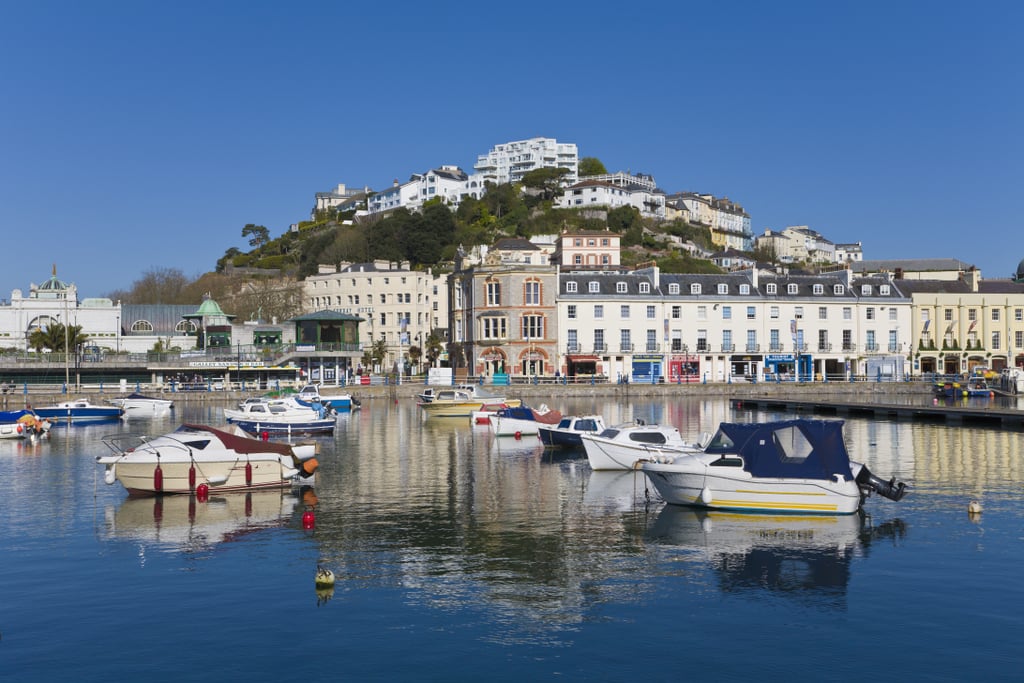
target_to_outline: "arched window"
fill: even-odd
[[[197,327],[194,321],[190,320],[182,320],[177,323],[175,327],[175,332],[181,335],[188,335],[193,334],[197,331]]]
[[[138,320],[131,325],[130,332],[142,334],[151,333],[154,331],[154,327],[149,321],[143,320]]]

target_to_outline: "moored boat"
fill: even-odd
[[[315,457],[318,446],[314,443],[285,444],[253,439],[242,433],[193,424],[182,424],[177,430],[153,439],[129,434],[120,434],[104,437],[103,441],[112,454],[97,457],[96,462],[105,466],[104,480],[109,484],[119,481],[131,495],[186,493],[199,493],[203,485],[208,493],[314,484],[318,463]]]
[[[540,426],[545,424],[550,425],[558,424],[561,419],[561,414],[557,411],[548,409],[547,405],[543,404],[536,410],[524,406],[503,408],[488,417],[488,421],[491,431],[498,436],[513,436],[538,435]]]
[[[245,401],[238,410],[224,408],[223,412],[227,421],[252,434],[299,434],[332,433],[336,425],[336,419],[333,414],[329,414],[328,409],[319,404],[312,404],[308,407],[292,399],[273,399],[261,401]]]
[[[339,411],[353,410],[361,406],[360,402],[349,393],[345,392],[325,394],[321,386],[311,384],[302,387],[295,397],[302,401],[314,403],[319,403],[329,408]]]
[[[563,416],[557,425],[541,424],[538,429],[538,434],[541,440],[546,446],[563,447],[582,447],[582,433],[599,433],[606,428],[602,415],[582,415],[580,416]]]
[[[75,400],[62,402],[52,406],[38,407],[32,408],[36,415],[54,422],[97,422],[118,420],[124,412],[122,408],[115,406],[101,406],[92,404],[86,399]]]
[[[865,497],[873,492],[897,502],[906,494],[906,485],[893,479],[887,482],[875,477],[864,465],[850,461],[843,438],[843,421],[797,419],[763,423],[724,423],[702,451],[695,453],[656,456],[639,465],[661,497],[668,503],[726,510],[750,510],[791,513],[849,514],[859,510]]]
[[[634,423],[609,427],[598,433],[585,433],[580,436],[591,468],[595,470],[625,470],[632,469],[638,461],[660,455],[673,455],[700,451],[701,444],[686,443],[677,428],[668,425],[648,424],[639,419]]]
[[[482,410],[485,405],[492,406],[504,405],[506,407],[516,407],[522,404],[520,400],[487,394],[481,390],[473,390],[458,388],[452,389],[442,389],[437,391],[433,400],[426,402],[419,401],[418,404],[428,417],[469,417],[476,411]]]
[[[50,422],[40,417],[32,411],[26,410],[17,410],[15,411],[0,411],[0,439],[17,439],[47,436],[50,426]]]
[[[174,405],[172,400],[148,396],[134,392],[126,396],[108,399],[109,403],[124,410],[122,417],[129,419],[135,417],[159,417],[168,415],[172,410]]]

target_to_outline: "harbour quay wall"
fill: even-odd
[[[565,383],[550,381],[538,383],[516,383],[506,386],[485,384],[480,386],[490,394],[520,399],[533,406],[563,398],[612,398],[624,401],[639,399],[669,399],[673,397],[703,397],[789,399],[866,403],[883,402],[896,397],[931,397],[933,383],[922,381],[881,382],[867,381],[845,382],[730,382],[668,384],[608,383]],[[26,393],[21,387],[12,387],[0,403],[10,410],[27,404],[42,406],[85,397],[96,404],[123,395],[115,385],[103,389],[93,386],[64,392],[53,388],[33,388]],[[412,400],[427,387],[423,382],[413,380],[396,383],[321,388],[325,394],[347,392],[361,401],[407,399]],[[182,404],[213,404],[234,403],[247,397],[265,394],[267,390],[162,391],[156,388],[142,388],[143,393],[158,395]]]

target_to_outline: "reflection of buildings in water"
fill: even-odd
[[[834,516],[762,515],[706,511],[666,504],[647,533],[648,542],[694,552],[712,568],[724,592],[767,591],[810,603],[831,607],[844,607],[853,558],[866,555],[871,542],[885,538],[898,541],[906,534],[905,524],[898,519],[876,526],[866,525],[862,514]]]
[[[1024,470],[1019,455],[1024,433],[1015,430],[963,424],[860,419],[846,421],[845,434],[851,458],[865,463],[872,471],[890,473],[898,478],[905,478],[911,486],[954,485],[960,488],[963,495],[975,495],[988,488],[1005,488],[1010,484],[1020,484],[1024,478]]]
[[[198,502],[195,495],[173,495],[126,499],[117,507],[109,506],[105,509],[105,532],[110,539],[127,540],[157,547],[189,552],[207,550],[219,544],[230,542],[255,531],[284,525],[288,522],[300,500],[307,503],[315,502],[310,490],[301,493],[285,489],[213,494],[204,502]]]

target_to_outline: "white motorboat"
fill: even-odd
[[[503,408],[489,415],[488,420],[491,431],[497,436],[511,436],[538,435],[540,426],[545,425],[556,425],[561,419],[560,412],[548,409],[547,404],[541,404],[537,410],[524,406]]]
[[[356,409],[361,406],[360,402],[349,393],[345,392],[335,393],[324,393],[322,386],[310,384],[303,387],[295,396],[299,401],[314,403],[319,403],[334,410],[339,411]]]
[[[162,417],[170,414],[174,405],[172,400],[147,396],[136,392],[123,397],[108,399],[109,403],[123,410],[122,418],[129,419],[136,417]]]
[[[674,455],[699,452],[702,444],[686,443],[677,428],[665,425],[648,424],[638,419],[635,423],[609,427],[598,433],[583,433],[580,437],[592,470],[625,470],[632,469],[638,461],[662,455]],[[708,433],[704,438],[711,438]]]
[[[241,431],[226,431],[203,425],[183,424],[175,431],[153,439],[129,434],[118,434],[102,438],[112,454],[97,457],[96,461],[106,467],[104,477],[107,485],[119,480],[130,495],[197,493],[205,486],[207,493],[314,484],[318,463],[315,457],[319,445],[310,441],[294,444],[278,443],[250,438]]]
[[[545,446],[582,447],[582,434],[587,433],[597,434],[603,431],[606,427],[602,415],[581,415],[579,416],[563,416],[557,425],[541,424],[538,429],[538,434]]]
[[[299,434],[332,433],[336,425],[336,417],[332,414],[328,414],[328,409],[319,404],[302,405],[299,401],[289,398],[254,401],[245,400],[238,409],[223,409],[224,416],[229,423],[237,425],[251,434]]]
[[[668,503],[729,510],[749,510],[791,513],[850,514],[860,509],[864,498],[873,492],[897,502],[906,494],[906,485],[893,479],[887,483],[876,477],[862,464],[850,461],[843,438],[842,421],[796,419],[763,423],[722,423],[718,431],[702,451],[678,455],[663,454],[654,456],[639,465],[660,496]]]

